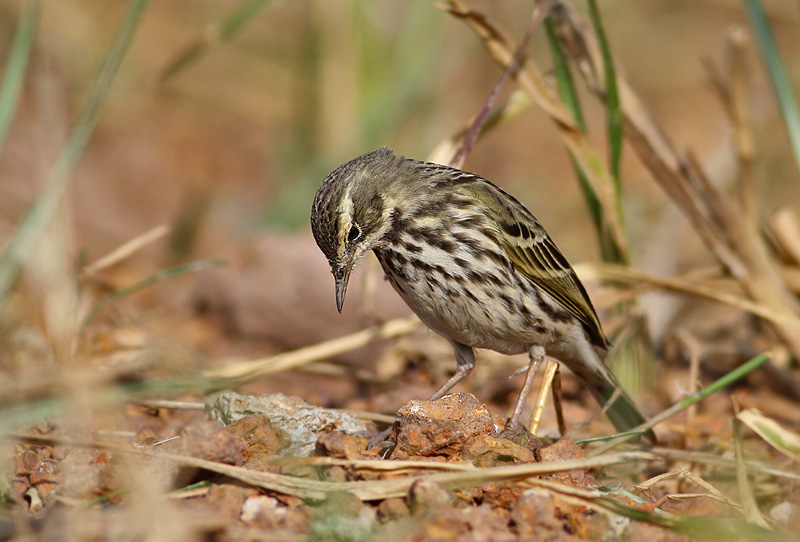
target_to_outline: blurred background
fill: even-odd
[[[67,186],[60,225],[66,240],[66,270],[96,259],[152,228],[167,224],[170,233],[93,279],[99,297],[176,264],[203,259],[229,261],[228,268],[178,278],[141,290],[104,312],[91,336],[129,325],[146,330],[147,344],[179,338],[191,359],[256,356],[301,347],[363,328],[376,320],[409,312],[382,283],[370,310],[363,309],[358,285],[350,292],[344,316],[337,316],[327,264],[310,237],[309,214],[314,193],[324,176],[341,163],[385,144],[410,157],[426,159],[439,142],[460,130],[479,110],[501,74],[470,29],[430,1],[318,0],[301,1],[161,0],[149,4],[93,134]],[[742,2],[735,0],[606,0],[601,12],[618,66],[681,149],[693,149],[714,182],[726,187],[737,174],[731,127],[703,63],[724,64],[725,38],[734,26],[750,31]],[[39,191],[74,122],[127,7],[126,1],[61,0],[44,4],[19,107],[0,160],[0,244],[8,240]],[[496,128],[480,141],[463,168],[483,175],[519,197],[544,224],[571,262],[598,260],[599,251],[579,185],[557,130],[542,111],[533,105]],[[667,277],[713,260],[637,158],[626,147],[623,157],[623,199],[634,268]],[[762,210],[768,214],[785,205],[797,211],[798,177],[782,121],[754,43],[746,46],[756,146],[755,174]],[[784,0],[763,2],[782,53],[791,60],[800,47],[798,5]],[[468,4],[488,15],[519,41],[527,25],[532,3],[473,0]],[[6,59],[24,2],[0,1],[0,58]],[[604,150],[604,107],[586,92],[582,96],[593,143]],[[662,339],[679,308],[655,305],[648,309],[655,340]],[[22,291],[26,309],[46,321],[41,284],[31,280]],[[527,53],[547,71],[552,63],[543,32],[535,32]],[[786,61],[796,82],[800,64]],[[501,100],[517,87],[511,81],[501,93]],[[339,401],[316,390],[322,403]]]

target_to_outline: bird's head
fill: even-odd
[[[341,165],[327,176],[318,190],[313,203],[311,218],[312,231],[317,244],[328,259],[335,280],[337,309],[341,312],[350,275],[355,263],[369,250],[378,247],[391,225],[390,213],[393,187],[398,176],[398,166],[406,159],[389,148],[384,147]]]

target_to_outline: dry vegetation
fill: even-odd
[[[746,9],[759,1],[602,1],[602,25],[592,21],[592,2],[570,1],[543,24],[529,25],[532,3],[480,0],[442,2],[213,0],[1,2],[0,143],[0,540],[643,540],[790,540],[800,531],[800,311],[800,163],[787,136],[797,115],[777,101]],[[428,396],[455,366],[449,346],[419,325],[369,260],[351,282],[344,314],[336,314],[332,278],[308,231],[309,206],[320,180],[339,163],[384,144],[412,157],[449,161],[462,138],[477,135],[482,110],[487,123],[463,166],[507,188],[537,214],[585,281],[615,346],[610,362],[652,420],[658,446],[602,437],[613,429],[569,373],[562,382],[566,437],[561,439],[552,406],[546,406],[537,437],[497,438],[520,381],[511,374],[526,361],[481,351],[475,373],[442,403],[408,402]],[[800,81],[798,4],[778,0],[762,2],[790,81]],[[396,419],[396,448],[388,461],[367,446],[367,437]],[[524,58],[516,50],[532,29]]]

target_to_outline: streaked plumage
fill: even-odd
[[[506,354],[528,353],[532,358],[543,351],[566,364],[582,381],[602,405],[620,386],[597,352],[609,346],[589,298],[576,275],[536,218],[515,198],[482,177],[445,166],[408,159],[385,147],[341,165],[322,182],[314,201],[311,219],[314,238],[330,263],[336,283],[337,307],[341,312],[350,272],[358,259],[368,250],[373,250],[393,287],[427,326],[450,341],[457,357],[458,372],[434,395],[440,397],[470,372],[474,364],[473,348],[487,348]],[[645,421],[630,398],[622,391],[607,413],[617,429],[626,430]]]

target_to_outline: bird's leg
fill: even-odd
[[[472,372],[475,364],[475,356],[472,348],[454,341],[450,341],[455,353],[457,364],[457,369],[454,375],[427,399],[431,402],[439,399],[445,395],[455,386]]]
[[[518,398],[512,415],[507,425],[512,428],[518,426],[520,417],[525,404],[530,393],[535,376],[539,365],[544,357],[544,348],[540,346],[533,346],[529,351],[529,365],[523,386]]]
[[[439,399],[449,392],[452,388],[471,373],[475,364],[475,356],[472,348],[454,341],[450,341],[455,353],[457,364],[457,369],[455,374],[443,385],[426,400],[430,401],[434,401]],[[371,448],[384,442],[390,435],[396,424],[395,424],[370,439],[369,446]],[[386,448],[387,452],[381,455],[390,454],[394,445]]]

